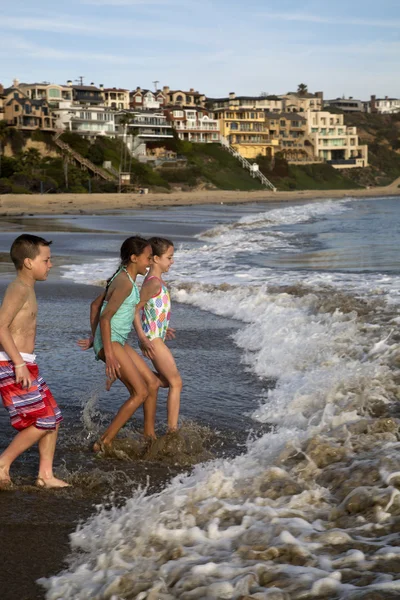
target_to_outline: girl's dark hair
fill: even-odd
[[[166,238],[157,237],[153,237],[148,240],[149,245],[151,243],[152,251],[153,255],[160,257],[162,255],[167,252],[168,248],[175,246],[172,241]]]
[[[139,256],[144,252],[145,248],[151,245],[149,241],[139,236],[131,236],[124,241],[121,246],[120,251],[120,264],[115,272],[107,281],[106,288],[106,292],[110,284],[115,275],[116,275],[122,266],[127,266],[129,263],[131,255]]]

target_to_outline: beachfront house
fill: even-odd
[[[180,106],[169,106],[164,111],[167,118],[176,132],[180,140],[198,143],[218,143],[220,140],[219,123],[218,119],[212,118],[207,110],[199,107],[183,108]]]
[[[17,82],[16,87],[29,98],[33,100],[45,100],[51,108],[57,108],[61,102],[70,101],[72,100],[72,91],[70,87],[46,82],[38,83],[21,83]]]
[[[375,95],[371,95],[371,100],[365,103],[367,112],[372,113],[388,114],[392,114],[400,112],[400,99],[394,98],[389,98],[387,95],[383,98],[378,98],[377,99]]]
[[[344,124],[344,114],[334,114],[323,111],[314,112],[309,110],[306,115],[307,119],[307,135],[312,142],[314,147],[314,154],[336,168],[347,168],[364,167],[368,166],[368,145],[360,145],[356,127],[349,127]]]
[[[171,90],[168,86],[164,86],[162,90],[165,100],[165,106],[178,106],[186,108],[199,107],[205,107],[206,103],[206,96],[203,94],[196,91],[191,87],[189,91],[177,90]]]
[[[104,88],[103,85],[99,85],[101,91],[102,90],[104,101],[104,106],[105,106],[114,110],[129,110],[130,104],[129,90],[121,88]]]
[[[347,113],[358,112],[365,112],[365,102],[361,100],[355,99],[352,97],[347,98],[343,97],[329,100],[324,100],[324,107],[328,109],[333,107]]]
[[[324,159],[315,156],[313,141],[307,134],[307,120],[305,115],[296,112],[288,113],[277,113],[265,112],[265,117],[271,139],[277,139],[279,144],[279,150],[289,163],[311,163],[320,162]]]
[[[282,110],[285,112],[296,112],[319,111],[323,110],[323,92],[317,92],[313,93],[305,92],[289,92],[286,94],[278,96],[282,100],[283,104]]]
[[[261,109],[249,109],[241,107],[236,108],[231,107],[217,109],[213,111],[214,118],[219,121],[220,133],[223,138],[236,150],[245,158],[255,159],[258,155],[272,157],[279,148],[279,142],[278,138],[270,134],[268,123],[265,118],[265,111]]]
[[[264,94],[257,96],[237,96],[233,91],[227,97],[219,98],[207,98],[207,107],[211,110],[215,110],[221,108],[239,108],[262,109],[272,112],[281,112],[283,109],[283,100],[277,96]]]
[[[101,105],[90,105],[84,106],[70,102],[60,103],[58,108],[53,111],[56,118],[56,125],[57,129],[73,132],[89,138],[94,138],[99,135],[115,136],[115,110]]]
[[[39,100],[29,98],[16,87],[12,87],[4,90],[3,105],[3,117],[7,124],[21,130],[32,130],[39,129],[47,131],[54,131],[55,127],[55,119],[51,109],[47,101],[43,99]]]
[[[143,110],[158,110],[165,105],[165,98],[163,92],[160,90],[152,91],[148,89],[143,89],[139,87],[129,93],[129,108],[134,111]]]
[[[149,150],[149,146],[162,145],[173,139],[173,130],[171,125],[162,111],[140,110],[142,111],[121,111],[115,114],[116,128],[119,136],[121,136],[134,157],[141,161],[145,162],[152,153]]]

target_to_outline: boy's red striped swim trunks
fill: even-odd
[[[38,366],[34,363],[28,362],[26,365],[31,375],[32,379],[31,388],[22,388],[20,383],[16,383],[14,363],[9,360],[0,360],[0,393],[4,407],[8,410],[12,426],[19,431],[27,428],[32,425],[39,429],[48,430],[54,430],[56,426],[63,418],[60,410],[53,396],[45,382],[39,373]]]

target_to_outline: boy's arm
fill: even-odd
[[[29,388],[31,384],[31,377],[29,372],[21,355],[16,346],[10,331],[10,327],[13,321],[24,305],[28,297],[29,291],[27,287],[20,285],[15,285],[11,284],[6,291],[3,302],[0,308],[0,344],[15,366],[16,382],[21,383],[23,387]]]
[[[140,293],[140,300],[136,308],[133,324],[139,340],[139,344],[144,355],[151,359],[154,358],[154,352],[151,341],[147,337],[144,332],[142,327],[140,315],[140,311],[151,297],[153,297],[158,291],[160,287],[158,281],[153,279],[148,282],[143,283]]]

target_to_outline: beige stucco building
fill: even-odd
[[[63,86],[55,84],[51,84],[46,82],[42,83],[19,83],[18,80],[14,80],[13,85],[20,90],[25,95],[32,100],[45,100],[51,108],[58,107],[60,102],[71,101],[72,99],[72,89],[68,86]]]
[[[368,166],[368,145],[360,145],[356,127],[349,127],[344,124],[344,115],[340,114],[334,114],[323,111],[314,112],[308,111],[306,115],[307,119],[307,134],[313,143],[315,156],[321,158],[336,168],[347,168],[364,167]]]
[[[323,109],[323,92],[317,92],[313,94],[306,92],[302,94],[300,93],[289,92],[289,93],[279,96],[283,103],[283,112],[296,112],[319,111]]]
[[[100,88],[103,92],[104,104],[105,106],[114,110],[129,110],[130,106],[129,90],[120,88],[103,88],[101,85]]]

